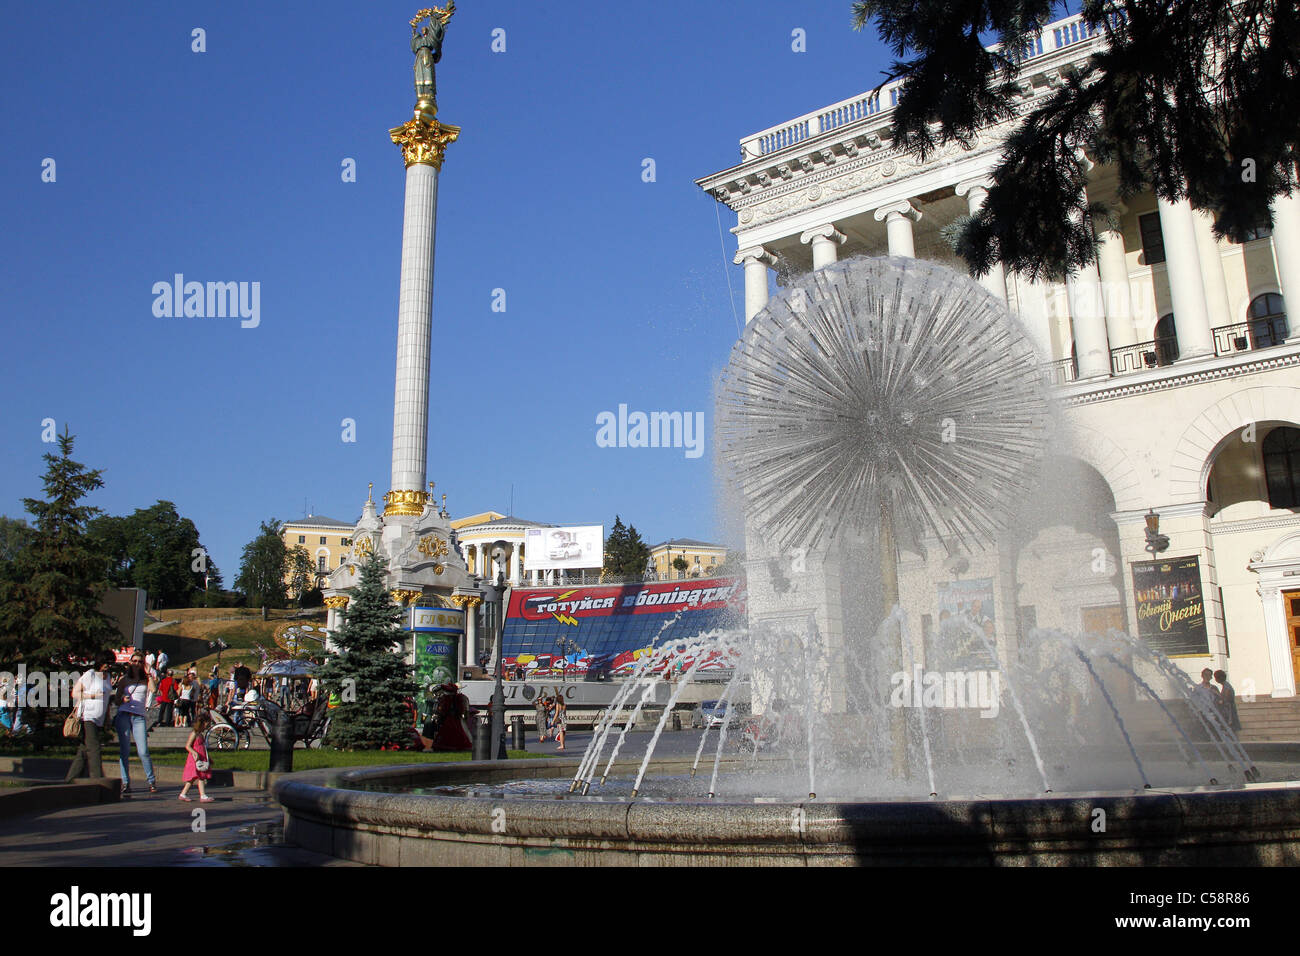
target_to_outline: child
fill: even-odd
[[[204,709],[194,719],[191,733],[185,745],[188,755],[183,775],[184,785],[179,795],[179,800],[188,802],[192,799],[188,795],[191,783],[197,782],[201,803],[213,802],[214,798],[206,795],[205,782],[211,778],[211,771],[204,736],[211,722],[208,712]],[[200,763],[204,766],[201,770],[197,767]]]

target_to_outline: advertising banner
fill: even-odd
[[[1198,556],[1187,556],[1154,561],[1134,562],[1132,568],[1138,635],[1152,647],[1171,657],[1182,655],[1204,655],[1209,653]]]
[[[644,655],[659,647],[677,644],[712,628],[736,626],[745,620],[744,586],[737,578],[710,578],[679,581],[566,588],[514,588],[510,593],[503,633],[503,654],[508,676],[530,678],[560,675],[580,675],[591,681],[630,675]],[[730,669],[734,664],[718,656],[697,662],[700,673]],[[695,663],[683,645],[681,658],[673,660],[673,668],[683,670]]]
[[[604,563],[603,540],[603,525],[547,528],[530,528],[525,530],[524,555],[526,569],[533,570],[600,568]]]
[[[410,610],[409,626],[414,638],[416,680],[422,694],[431,694],[433,689],[441,684],[455,681],[458,673],[459,645],[464,629],[464,613],[462,609],[415,607]]]

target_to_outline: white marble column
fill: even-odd
[[[968,208],[971,216],[978,214],[988,196],[988,182],[981,180],[958,183],[955,189],[957,197],[965,196],[968,200]],[[1006,279],[1004,269],[999,261],[992,265],[991,270],[977,280],[980,284],[1003,302],[1008,300]]]
[[[921,213],[908,199],[878,208],[874,214],[876,221],[884,221],[886,224],[889,255],[915,258],[915,251],[913,231],[913,224],[921,219]]]
[[[1066,286],[1079,379],[1111,375],[1110,348],[1107,331],[1107,321],[1102,299],[1101,279],[1096,265],[1089,265],[1067,276]]]
[[[1195,236],[1195,223],[1192,209],[1186,198],[1172,203],[1158,197],[1158,205],[1180,360],[1213,355],[1214,346]]]
[[[1213,218],[1205,212],[1193,210],[1194,230],[1208,316],[1211,328],[1232,324],[1234,320],[1231,313],[1221,255],[1218,244],[1213,232]]]
[[[1098,268],[1102,289],[1108,342],[1110,348],[1119,348],[1136,344],[1138,340],[1136,331],[1126,255],[1121,230],[1099,221],[1095,224],[1099,243]],[[1119,214],[1126,210],[1120,205]]]
[[[767,305],[769,296],[768,283],[768,269],[776,266],[776,257],[761,246],[755,246],[738,251],[734,259],[735,264],[744,264],[745,282],[745,304],[746,324]]]
[[[478,657],[477,634],[478,608],[473,600],[465,604],[465,622],[466,634],[464,662],[467,666],[476,666]]]
[[[1272,205],[1274,223],[1272,240],[1278,279],[1288,315],[1289,328],[1287,341],[1291,343],[1300,342],[1300,189],[1288,196],[1276,198]]]
[[[508,578],[509,582],[513,585],[520,585],[520,558],[518,544],[512,551],[509,559]]]
[[[391,483],[390,490],[421,491],[426,490],[427,425],[431,345],[435,231],[438,169],[423,163],[413,163],[407,167],[403,224]]]
[[[838,257],[838,247],[847,241],[847,237],[836,229],[834,223],[828,223],[806,231],[800,235],[800,243],[811,244],[812,252],[813,269],[817,270],[836,262]]]

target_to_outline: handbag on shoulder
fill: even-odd
[[[63,735],[67,738],[80,738],[82,735],[82,719],[78,714],[75,708],[65,719],[63,726]]]

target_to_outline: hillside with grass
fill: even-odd
[[[182,608],[154,611],[151,616],[163,623],[154,625],[142,635],[145,651],[166,652],[173,667],[182,667],[196,661],[200,676],[206,676],[214,665],[220,663],[223,675],[238,663],[244,663],[256,671],[262,659],[257,650],[257,644],[269,651],[278,650],[274,637],[276,630],[287,621],[323,625],[327,616],[323,608],[301,616],[298,611],[274,610],[268,613],[269,620],[263,621],[260,609],[218,608]],[[298,656],[306,656],[317,649],[313,646]],[[219,650],[218,641],[224,642],[228,647]]]

